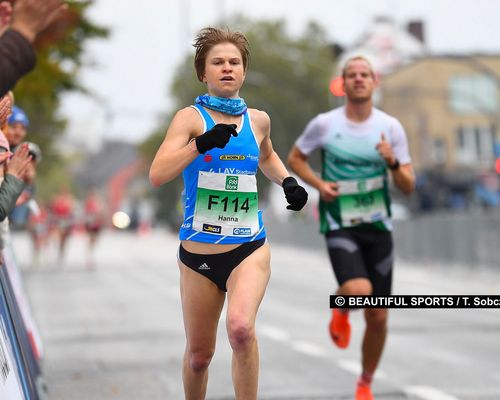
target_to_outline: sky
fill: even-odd
[[[309,21],[315,21],[325,28],[329,39],[344,46],[353,45],[366,30],[377,16],[389,16],[402,26],[413,20],[422,20],[425,24],[426,43],[430,53],[500,53],[500,25],[497,20],[500,13],[500,0],[250,0],[143,0],[139,2],[127,0],[97,0],[88,13],[91,20],[110,29],[112,34],[108,40],[93,40],[86,45],[88,67],[82,68],[79,81],[93,93],[92,97],[72,93],[63,98],[61,114],[69,120],[68,137],[95,150],[104,139],[117,139],[132,142],[141,142],[157,127],[167,126],[160,116],[173,107],[168,90],[178,65],[192,49],[192,41],[199,29],[223,20],[230,26],[231,14],[240,13],[253,19],[285,19],[290,35],[299,35]]]

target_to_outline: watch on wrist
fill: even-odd
[[[388,164],[388,168],[392,170],[398,170],[400,166],[400,163],[398,159],[395,159],[394,163],[390,164]]]

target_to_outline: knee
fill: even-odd
[[[337,294],[347,295],[362,296],[367,296],[371,295],[373,290],[371,283],[368,279],[362,278],[356,278],[347,281],[343,284]]]
[[[372,309],[370,310],[366,310],[365,317],[367,328],[373,331],[382,331],[386,330],[387,325],[388,315],[387,310],[383,309]]]
[[[243,351],[249,348],[255,339],[255,328],[251,324],[247,322],[242,319],[236,318],[230,318],[228,322],[228,335],[231,347],[232,347],[233,351]]]
[[[213,356],[214,352],[212,351],[200,350],[202,351],[196,351],[188,352],[188,363],[189,367],[193,372],[198,373],[207,370]]]

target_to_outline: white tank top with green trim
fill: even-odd
[[[386,164],[375,147],[383,134],[392,146],[394,154],[401,164],[411,163],[406,136],[403,128],[397,119],[375,108],[368,119],[360,124],[348,120],[345,114],[345,107],[340,107],[322,114],[312,119],[296,142],[299,151],[308,156],[316,149],[322,149],[322,176],[324,180],[338,182],[340,196],[332,202],[320,201],[321,232],[366,224],[371,224],[383,230],[392,230],[387,170]]]

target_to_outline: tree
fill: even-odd
[[[106,38],[109,33],[107,29],[93,24],[86,16],[89,7],[93,4],[93,0],[68,3],[68,10],[57,20],[38,36],[34,44],[37,52],[37,63],[35,69],[18,83],[14,91],[16,104],[26,111],[30,119],[30,125],[26,140],[35,142],[41,147],[43,155],[43,161],[38,167],[39,179],[47,193],[53,192],[52,187],[62,179],[70,180],[60,172],[65,170],[63,157],[53,148],[53,144],[64,131],[66,120],[57,115],[62,93],[70,91],[87,91],[78,83],[78,72],[85,62],[85,57],[84,45],[87,40],[95,38]],[[56,177],[57,182],[46,178],[50,177]]]
[[[330,105],[328,86],[333,70],[333,55],[323,29],[315,23],[310,23],[301,36],[294,38],[289,36],[286,31],[286,25],[283,20],[254,22],[243,17],[233,17],[230,29],[243,31],[250,42],[251,58],[245,83],[240,94],[250,107],[266,111],[271,117],[271,136],[274,148],[282,159],[286,160],[287,154],[309,120],[318,113],[326,111]],[[194,54],[186,57],[177,70],[171,89],[171,93],[175,101],[176,110],[193,104],[195,97],[207,91],[205,85],[198,82],[193,66]],[[177,197],[183,185],[179,179],[169,184],[171,189],[157,192],[163,196],[169,197],[161,199],[160,204],[175,204],[173,195]],[[142,145],[145,155],[152,147],[156,152],[165,133],[156,132]],[[263,189],[268,186],[268,181],[258,176],[259,184]]]

